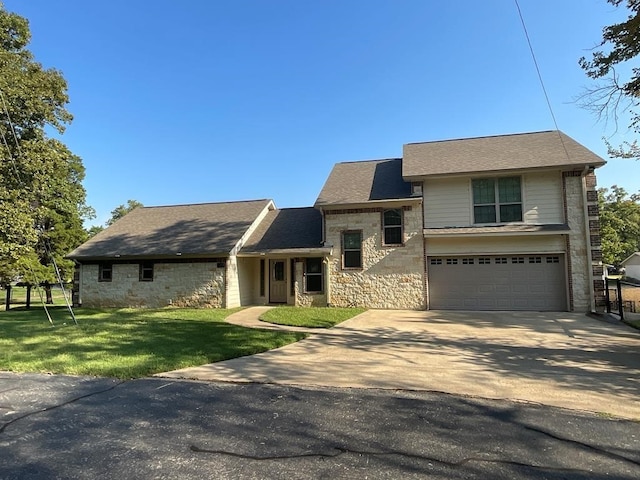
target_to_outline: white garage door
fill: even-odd
[[[467,310],[520,310],[543,311],[567,311],[564,255],[504,255],[498,256],[442,257],[428,257],[428,277],[430,309]]]

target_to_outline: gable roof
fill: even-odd
[[[621,266],[626,266],[627,264],[636,265],[640,265],[640,252],[635,252],[621,262]]]
[[[127,258],[179,256],[207,256],[226,255],[233,249],[264,209],[273,205],[272,200],[262,200],[137,208],[70,253],[67,257],[81,261],[91,259]]]
[[[402,179],[402,159],[391,159],[349,162],[335,164],[314,205],[319,206],[337,204],[356,204],[377,201],[411,198],[411,184]]]
[[[311,206],[303,208],[292,208],[273,210],[268,213],[241,249],[241,253],[264,253],[277,251],[308,250],[317,250],[322,248],[322,217],[320,212]]]
[[[435,175],[444,175],[511,170],[554,167],[561,168],[577,168],[586,166],[599,167],[606,163],[603,159],[560,131],[555,130],[538,132],[451,140],[405,144],[403,150],[403,168],[402,173],[405,178],[411,178]]]

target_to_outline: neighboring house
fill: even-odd
[[[403,158],[336,163],[312,208],[277,209],[271,200],[136,209],[68,255],[78,263],[78,301],[85,305],[201,306],[224,307],[276,303],[303,305],[362,306],[371,308],[586,311],[600,309],[604,304],[604,288],[595,175],[593,170],[606,162],[559,131],[532,133],[410,144],[404,145]]]
[[[636,279],[640,279],[640,252],[635,252],[627,258],[621,262],[621,267],[625,269],[625,276]]]

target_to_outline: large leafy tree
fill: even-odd
[[[605,263],[617,266],[626,258],[633,253],[640,250],[640,194],[628,195],[624,189],[615,185],[608,189],[604,188],[599,190],[600,213],[603,259]]]
[[[126,214],[139,207],[143,207],[143,204],[137,200],[129,199],[126,205],[122,204],[117,207],[111,211],[111,217],[106,223],[107,226],[111,226],[118,220],[126,215]]]
[[[37,62],[27,46],[30,40],[30,31],[27,19],[10,12],[0,2],[0,154],[2,158],[0,165],[0,282],[6,282],[18,277],[30,282],[54,282],[56,277],[53,262],[54,258],[64,277],[69,279],[73,265],[63,259],[64,255],[87,238],[83,226],[83,219],[91,217],[92,211],[86,204],[86,193],[82,185],[85,172],[81,159],[75,155],[59,140],[48,135],[46,129],[61,135],[73,118],[66,108],[68,102],[67,85],[61,73],[54,69],[47,69]]]
[[[599,118],[606,120],[612,120],[617,124],[620,113],[630,115],[630,127],[635,133],[640,133],[640,115],[637,110],[640,100],[640,69],[629,64],[640,54],[640,0],[606,0],[617,8],[624,3],[629,13],[626,21],[604,27],[601,41],[590,57],[582,57],[578,62],[590,78],[603,82],[586,91],[580,100],[581,104],[596,113]],[[635,140],[616,147],[608,144],[611,157],[640,159],[640,146]],[[625,73],[621,76],[616,67],[621,67]]]

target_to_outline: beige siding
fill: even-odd
[[[523,210],[525,223],[537,224],[556,223],[564,223],[564,217],[562,197],[562,178],[560,172],[544,172],[546,173],[527,174],[523,176],[524,207]]]
[[[461,227],[470,225],[472,221],[471,216],[471,205],[470,182],[469,178],[456,178],[454,179],[448,179],[428,180],[424,182],[423,189],[425,224],[425,228],[457,227]]]
[[[240,289],[237,258],[236,256],[230,256],[227,261],[226,284],[227,285],[226,292],[225,308],[233,308],[241,306],[240,295]]]
[[[473,225],[471,181],[472,176],[446,179],[426,180],[423,187],[425,228],[461,227]],[[523,192],[523,219],[525,223],[538,224],[547,224],[564,223],[564,216],[562,198],[562,185],[561,174],[558,170],[538,173],[528,173],[522,176]]]
[[[255,305],[259,303],[258,294],[259,296],[259,259],[255,258],[237,258],[238,268],[239,283],[240,293],[240,300],[241,306]]]
[[[468,254],[481,255],[527,253],[561,253],[566,250],[564,237],[560,235],[552,235],[531,236],[497,237],[484,237],[435,239],[431,238],[426,239],[426,256],[445,255],[463,255]]]

